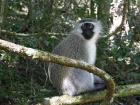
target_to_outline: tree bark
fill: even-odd
[[[128,0],[124,0],[123,3],[123,10],[121,11],[122,15],[121,14],[122,18],[121,16],[121,22],[119,26],[118,27],[118,22],[116,26],[114,22],[113,26],[112,24],[108,37],[110,37],[121,31],[123,26],[124,26],[124,24],[127,18],[128,6]],[[115,16],[116,15],[112,16],[115,17]],[[114,3],[116,2],[115,0]],[[120,19],[119,17],[118,19]],[[117,14],[117,13],[116,12],[116,14]],[[118,16],[119,16],[119,15],[118,14]],[[112,29],[112,27],[113,27],[113,28]]]

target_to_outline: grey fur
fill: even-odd
[[[57,89],[60,94],[67,94],[72,96],[75,95],[85,92],[86,92],[99,89],[104,87],[104,81],[97,76],[94,75],[86,71],[70,67],[62,66],[57,64],[51,63],[50,63],[48,68],[49,72],[49,76],[50,80],[55,88]],[[89,53],[87,50],[87,45],[86,47],[87,40],[78,35],[82,34],[80,33],[74,29],[74,30],[71,34],[73,35],[71,35],[66,38],[54,49],[52,53],[71,58],[83,61],[89,63],[94,64],[95,60],[96,57],[92,57],[95,59],[91,62],[89,62]],[[93,41],[93,43],[95,46],[95,51],[96,49],[96,44],[97,36],[93,36],[95,37],[95,44]],[[77,25],[78,27],[75,27],[76,29],[80,27]],[[84,21],[84,23],[86,22],[90,22],[88,21]],[[80,22],[77,24],[81,23],[83,22]],[[93,55],[96,56],[96,54]],[[95,85],[98,84],[98,86]],[[96,22],[98,21],[93,21]],[[99,33],[101,32],[96,32]]]

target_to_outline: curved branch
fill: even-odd
[[[90,93],[87,93],[83,95],[80,95],[72,97],[67,95],[60,96],[56,96],[51,98],[45,98],[44,101],[45,99],[44,104],[47,105],[69,105],[80,104],[90,102],[96,102],[100,101],[104,99],[105,93],[107,91],[103,90],[101,91],[94,92]],[[114,94],[114,98],[121,97],[131,96],[136,95],[140,95],[140,84],[133,84],[129,85],[126,85],[118,86],[117,85],[116,90]]]
[[[123,15],[121,23],[115,30],[116,31],[111,32],[107,37],[110,37],[115,34],[121,30],[124,24],[125,20],[127,16],[128,8],[128,0],[124,0],[123,9]]]
[[[51,62],[59,64],[70,67],[74,67],[86,70],[87,71],[93,73],[98,76],[102,78],[104,80],[105,80],[107,88],[106,94],[104,99],[102,103],[102,105],[107,105],[111,103],[113,99],[113,96],[115,88],[115,84],[111,76],[104,71],[85,62],[80,61],[68,58],[61,56],[56,55],[42,51],[30,48],[29,48],[19,45],[6,41],[0,39],[0,48],[8,51],[13,52],[18,54],[32,59],[36,59],[47,62]]]

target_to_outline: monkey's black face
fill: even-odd
[[[94,30],[94,25],[91,23],[84,23],[84,25],[83,23],[81,27],[82,31],[82,34],[85,39],[89,40],[93,37],[94,33],[93,28]]]

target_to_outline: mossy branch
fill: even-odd
[[[69,105],[80,104],[90,102],[97,102],[103,100],[106,92],[106,90],[101,90],[103,91],[99,91],[85,94],[72,97],[67,95],[53,97],[51,98],[45,98],[44,104],[47,105]],[[116,90],[114,94],[114,98],[121,97],[131,96],[136,95],[140,95],[140,84],[133,84],[129,85],[126,85],[118,86],[117,85]]]
[[[96,75],[100,77],[104,80],[105,80],[107,89],[106,94],[102,103],[102,105],[107,105],[111,103],[113,99],[113,95],[115,90],[115,84],[111,76],[104,71],[96,67],[85,62],[72,59],[61,56],[56,55],[42,51],[30,48],[29,48],[19,45],[3,40],[0,39],[0,48],[8,51],[13,52],[18,54],[32,59],[36,59],[47,62],[51,62],[59,64],[66,66],[79,68],[95,74]]]

